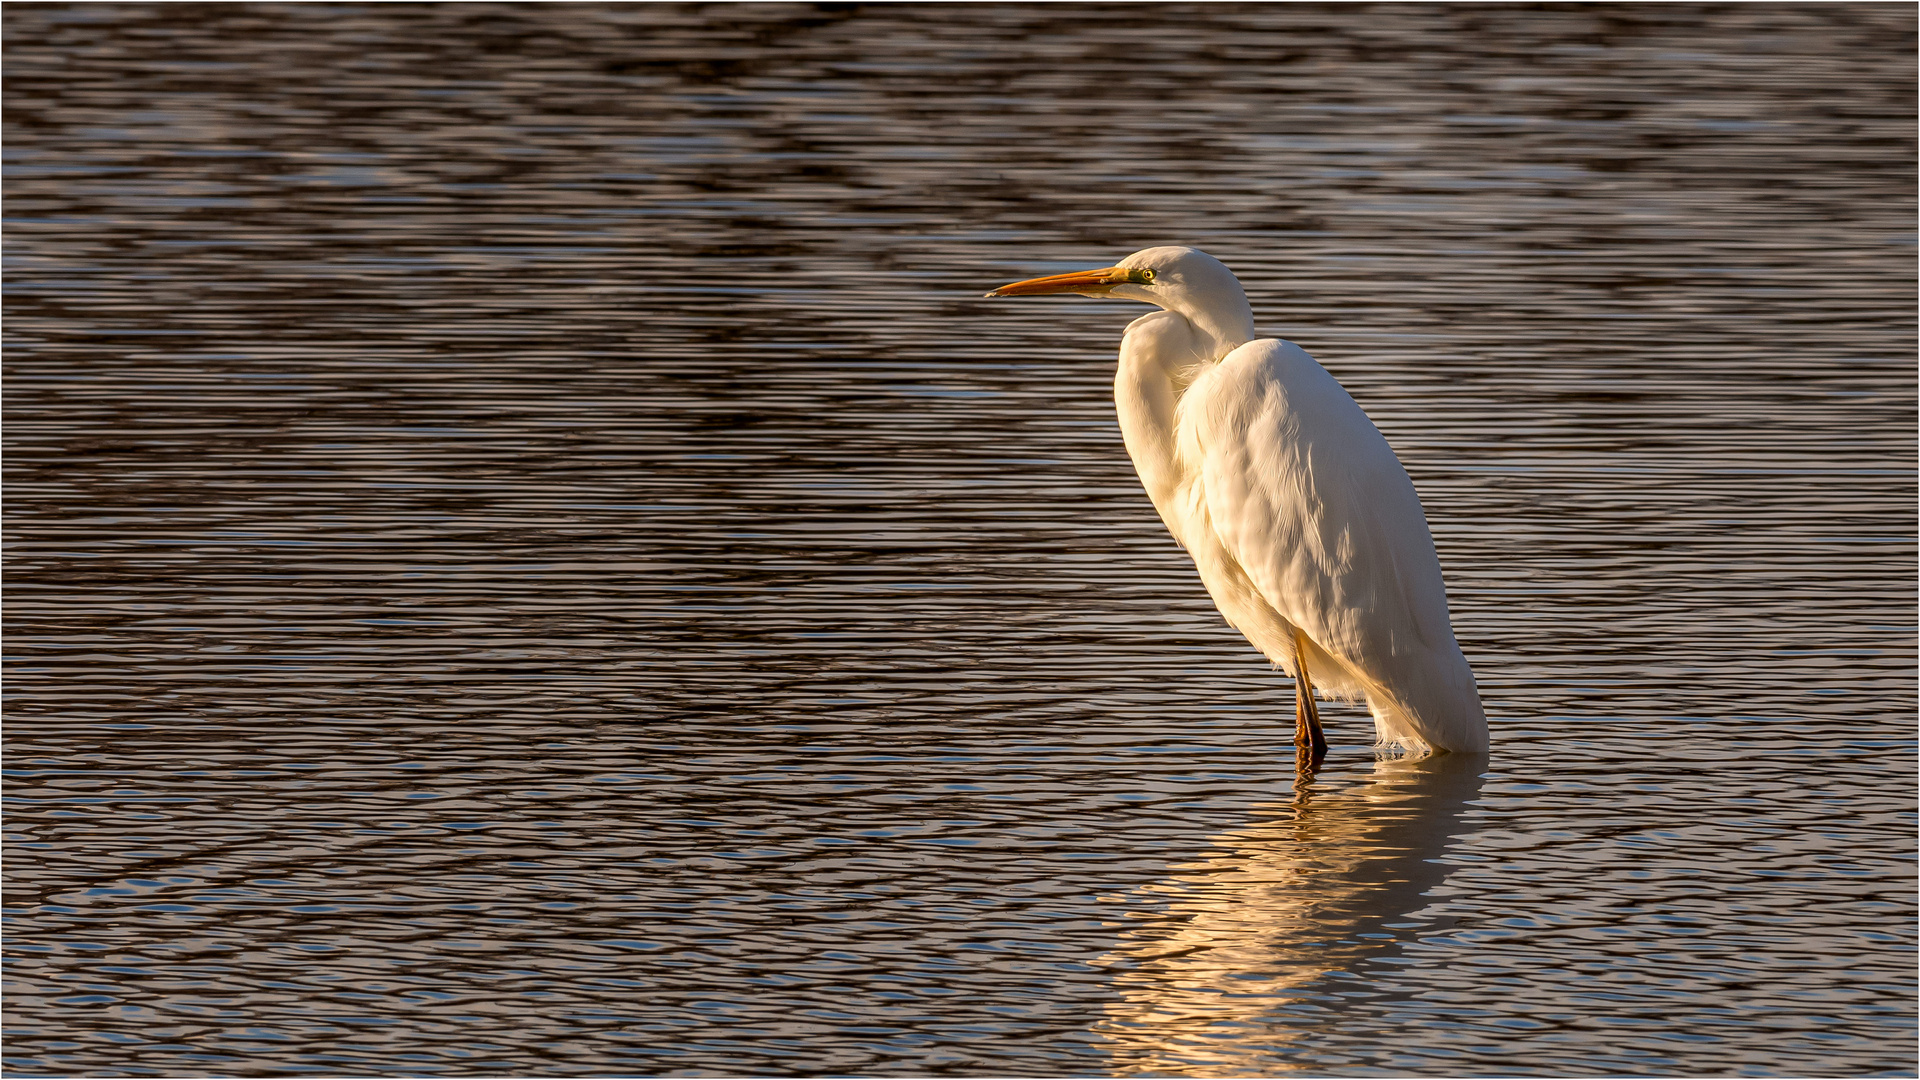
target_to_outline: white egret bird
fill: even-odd
[[[1161,307],[1127,325],[1120,347],[1114,394],[1125,444],[1149,497],[1175,539],[1190,553],[1209,593],[1228,622],[1296,680],[1296,743],[1322,755],[1326,746],[1312,692],[1366,703],[1375,720],[1377,741],[1415,751],[1484,752],[1489,734],[1474,678],[1451,629],[1441,570],[1417,493],[1389,444],[1340,384],[1299,346],[1281,339],[1256,339],[1251,308],[1238,280],[1224,264],[1195,248],[1165,245],[1136,252],[1112,267],[1041,277],[1003,285],[986,296],[1070,294],[1138,300]]]

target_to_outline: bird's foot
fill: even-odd
[[[1294,744],[1303,751],[1309,748],[1316,756],[1324,756],[1330,748],[1316,710],[1308,699],[1297,713]]]
[[[1309,743],[1298,743],[1296,747],[1296,784],[1313,780],[1326,757],[1326,748],[1324,744],[1316,747]]]

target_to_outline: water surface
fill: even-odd
[[[148,1074],[1901,1074],[1914,1065],[1915,16],[1910,6],[1318,7],[10,6],[6,6],[7,1023],[13,1073]],[[1420,489],[1495,734],[1487,759],[1375,760],[1364,713],[1330,705],[1327,770],[1295,787],[1289,684],[1221,621],[1131,474],[1108,393],[1125,304],[978,299],[1004,280],[1093,266],[1163,241],[1204,246],[1242,274],[1264,332],[1298,340],[1344,382],[1394,444]]]

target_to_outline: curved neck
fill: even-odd
[[[1197,333],[1211,339],[1212,348],[1206,350],[1206,359],[1216,361],[1256,336],[1251,307],[1241,295],[1237,311],[1227,304],[1216,304],[1210,309],[1190,309],[1186,306],[1167,308],[1185,317],[1192,325]]]
[[[1222,269],[1219,280],[1202,282],[1195,287],[1167,291],[1164,295],[1144,289],[1141,298],[1183,318],[1198,336],[1212,340],[1199,346],[1205,360],[1217,361],[1236,348],[1254,339],[1255,329],[1252,309],[1238,280]]]
[[[1178,488],[1184,479],[1176,451],[1176,413],[1182,386],[1190,379],[1192,366],[1219,358],[1209,351],[1217,347],[1218,335],[1196,326],[1180,312],[1170,310],[1146,315],[1130,324],[1123,338],[1114,385],[1116,407],[1124,441],[1147,493],[1176,539],[1185,544],[1180,528],[1180,517],[1172,511]]]

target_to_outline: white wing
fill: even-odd
[[[1485,750],[1485,723],[1473,678],[1452,634],[1441,572],[1418,495],[1388,443],[1339,383],[1305,352],[1290,342],[1268,339],[1245,343],[1199,377],[1178,406],[1179,457],[1196,472],[1213,533],[1268,605],[1347,671],[1314,674],[1336,691],[1364,692],[1387,737],[1410,734],[1448,750]]]

